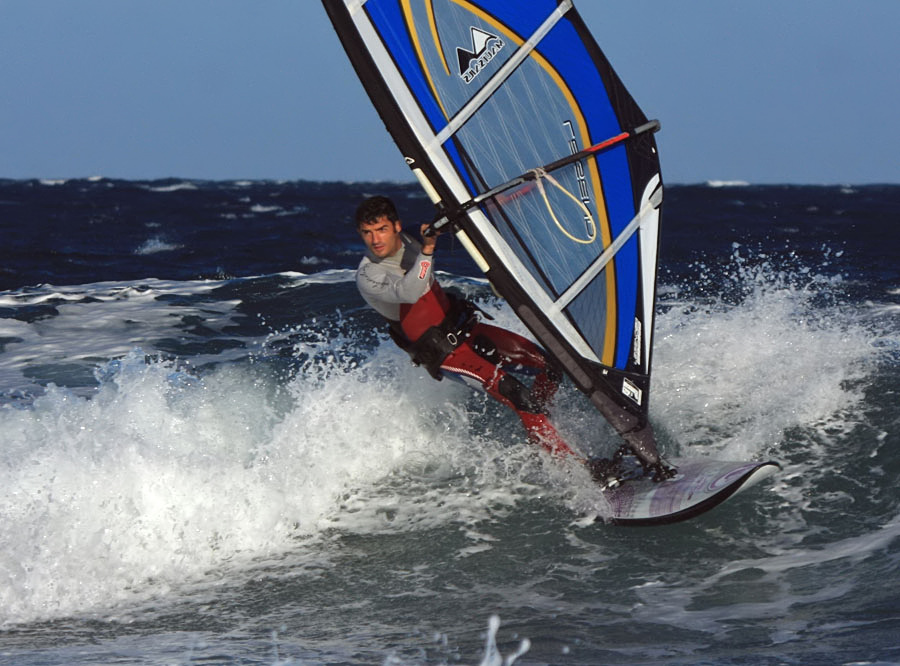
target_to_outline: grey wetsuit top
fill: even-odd
[[[367,250],[357,270],[356,279],[357,286],[364,300],[383,316],[392,321],[399,321],[401,304],[412,304],[419,300],[431,287],[434,280],[433,269],[433,256],[423,254],[421,244],[406,233],[401,233],[401,239],[404,245],[393,255],[380,259]]]

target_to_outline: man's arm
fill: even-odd
[[[420,228],[420,234],[422,238],[422,253],[428,256],[433,255],[436,244],[437,238],[441,232],[435,233],[430,235],[426,235],[426,230],[430,227],[430,223],[423,223]]]
[[[413,266],[402,276],[387,270],[380,264],[372,262],[366,262],[360,268],[357,274],[357,284],[360,292],[368,302],[376,301],[398,304],[403,303],[414,303],[430,289],[433,278],[433,260],[431,255],[425,253],[425,245],[423,250],[419,253]],[[433,252],[433,242],[430,248]]]

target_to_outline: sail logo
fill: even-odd
[[[643,395],[643,391],[635,384],[628,379],[623,379],[622,393],[638,405],[642,405]]]
[[[471,49],[465,49],[461,47],[456,48],[460,76],[466,84],[471,83],[495,56],[502,50],[505,45],[504,41],[498,36],[477,28],[470,26],[471,40]]]
[[[578,197],[586,208],[590,207],[591,202],[590,191],[582,159],[573,164],[577,185],[578,183]],[[572,120],[564,120],[563,127],[567,130],[568,136],[567,138],[570,152],[573,155],[579,152],[578,144],[574,130],[574,126]],[[584,218],[586,229],[589,236],[593,234],[593,220],[587,214]]]

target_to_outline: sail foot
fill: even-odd
[[[591,401],[605,418],[625,441],[628,447],[641,462],[645,469],[653,474],[654,478],[661,480],[673,476],[675,471],[664,463],[657,448],[656,441],[652,426],[648,422],[629,412],[604,393],[600,391],[595,391],[590,396]]]

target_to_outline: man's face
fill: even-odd
[[[382,259],[396,253],[402,246],[402,241],[400,234],[402,228],[400,222],[393,222],[386,216],[381,216],[372,221],[362,223],[358,229],[365,244],[375,257]]]

